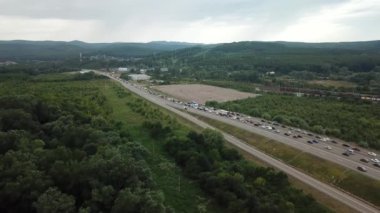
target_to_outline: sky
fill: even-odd
[[[380,40],[380,0],[0,0],[0,40],[57,40],[64,41],[79,40],[89,42],[138,42],[161,41],[178,41],[202,43],[218,43],[240,41],[288,41],[321,42]]]

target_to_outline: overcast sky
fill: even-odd
[[[247,40],[258,40],[265,41],[278,40],[316,42],[335,41],[376,40],[380,39],[380,0],[0,0],[0,40],[24,39],[29,40],[80,40],[90,42],[143,42],[159,40],[210,43],[229,42]]]

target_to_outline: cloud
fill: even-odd
[[[324,7],[319,11],[313,14],[307,15],[299,19],[293,24],[287,26],[285,30],[272,37],[273,40],[304,41],[316,42],[325,41],[357,40],[364,40],[379,39],[380,30],[375,27],[372,20],[380,20],[380,2],[372,0],[352,0],[347,2],[328,7]]]
[[[253,0],[159,0],[112,0],[104,1],[82,0],[41,0],[37,1],[25,0],[0,0],[1,15],[0,24],[0,39],[71,40],[83,40],[93,42],[169,40],[212,43],[245,40],[288,40],[309,41],[356,40],[379,39],[375,37],[380,35],[380,30],[373,26],[380,17],[379,1],[373,0],[291,0],[287,1],[269,0],[265,1]]]

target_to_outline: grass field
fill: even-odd
[[[339,187],[380,207],[380,181],[375,180],[366,176],[360,174],[333,163],[293,148],[280,143],[235,127],[215,120],[196,115],[195,116],[202,120],[219,129],[247,142],[262,151],[307,173],[316,178],[325,182]]]

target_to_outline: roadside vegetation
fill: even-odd
[[[285,175],[268,168],[264,168],[247,162],[234,150],[224,147],[221,135],[211,130],[198,133],[181,124],[172,116],[144,101],[111,82],[97,77],[91,73],[83,75],[47,76],[26,77],[20,80],[16,77],[11,80],[0,78],[0,194],[0,212],[182,212],[266,211],[275,212],[327,212],[325,208],[316,203],[313,198],[291,187]]]
[[[221,103],[213,102],[206,103],[207,105],[232,111],[244,113],[248,115],[254,116],[305,129],[321,134],[325,134],[344,139],[348,141],[352,141],[363,147],[370,147],[376,149],[380,149],[380,113],[380,108],[378,104],[367,102],[352,102],[341,100],[320,98],[308,97],[299,97],[287,95],[265,94],[259,97]]]

